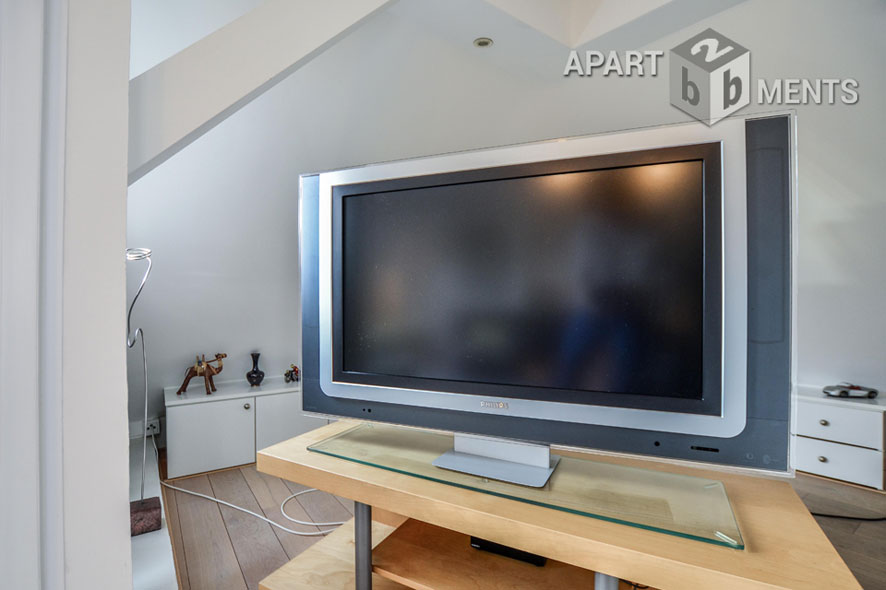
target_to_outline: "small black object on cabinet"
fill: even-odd
[[[251,386],[259,386],[263,380],[265,375],[264,372],[259,369],[258,365],[260,353],[254,351],[251,355],[253,363],[253,367],[251,371],[247,372],[246,377],[247,380]]]

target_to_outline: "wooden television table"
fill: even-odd
[[[861,588],[793,489],[786,481],[700,469],[682,465],[557,450],[558,455],[573,456],[719,480],[724,483],[745,542],[745,550],[723,547],[492,496],[308,451],[307,447],[354,426],[356,422],[340,421],[259,451],[256,464],[260,471],[356,501],[355,522],[328,536],[262,582],[265,590],[288,590],[292,588],[350,588],[374,580],[377,588],[544,588],[593,587],[594,571],[658,589],[803,588]],[[554,559],[544,569],[465,548],[469,534]],[[542,585],[530,580],[542,572],[551,578]],[[376,515],[370,539],[370,506]],[[377,545],[370,564],[369,550],[374,541]]]

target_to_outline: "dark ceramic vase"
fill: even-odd
[[[246,378],[251,386],[259,386],[264,379],[265,373],[259,369],[258,365],[260,353],[254,351],[251,355],[253,363],[253,369],[246,374]]]

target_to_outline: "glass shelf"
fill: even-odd
[[[425,431],[379,424],[364,423],[309,447],[310,451],[466,489],[562,511],[737,549],[744,549],[744,544],[723,484],[716,480],[563,456],[547,485],[541,488],[530,488],[434,467],[430,462],[453,447],[453,436]]]

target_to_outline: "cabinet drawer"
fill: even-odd
[[[167,407],[167,461],[168,477],[172,478],[255,462],[255,423],[254,418],[255,398],[250,397],[171,407]]]
[[[796,469],[837,479],[877,488],[883,490],[884,476],[884,457],[883,452],[797,436],[796,441]]]
[[[822,404],[800,401],[798,405],[797,424],[797,434],[822,439],[882,450],[884,441],[883,429],[884,423],[883,413],[863,410],[849,407],[838,407]]]

